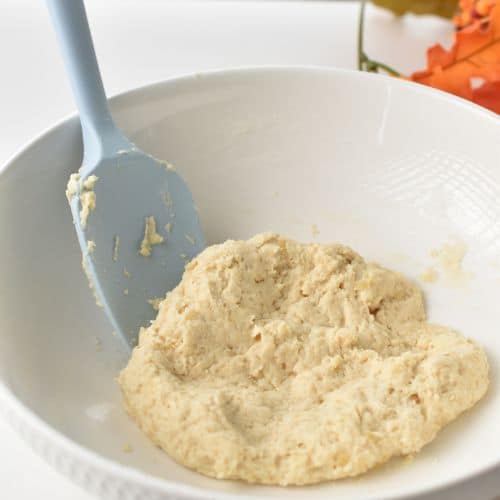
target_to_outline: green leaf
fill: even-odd
[[[390,10],[394,13],[399,16],[409,13],[421,15],[426,14],[432,14],[443,17],[450,18],[455,14],[458,4],[458,0],[372,0],[372,3],[376,5]]]

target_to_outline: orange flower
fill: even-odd
[[[454,16],[453,21],[458,30],[470,25],[479,20],[483,20],[489,17],[493,8],[496,4],[496,0],[460,0],[459,4],[460,8],[460,12]]]
[[[427,68],[422,71],[416,72],[409,77],[410,80],[449,92],[482,105],[500,114],[500,4],[496,5],[490,0],[461,0],[461,6],[464,10],[463,14],[470,13],[471,6],[475,9],[480,8],[482,12],[488,12],[487,16],[479,16],[473,19],[455,34],[454,44],[448,52],[440,45],[435,45],[428,49],[427,56]]]

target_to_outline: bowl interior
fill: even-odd
[[[500,148],[498,118],[452,98],[395,80],[340,71],[283,69],[236,71],[181,79],[136,91],[113,99],[112,108],[118,124],[142,149],[173,163],[191,186],[209,243],[246,237],[269,229],[299,240],[347,243],[366,257],[407,273],[414,281],[425,268],[435,263],[428,252],[448,241],[459,241],[468,245],[463,267],[472,275],[467,283],[452,287],[444,279],[425,287],[430,320],[451,326],[482,344],[490,355],[492,387],[483,401],[444,431],[410,463],[398,459],[360,478],[310,487],[283,489],[212,480],[182,468],[153,446],[124,414],[115,377],[129,357],[113,335],[102,312],[96,307],[80,265],[81,258],[64,193],[66,181],[82,160],[78,121],[68,120],[33,143],[0,175],[0,279],[0,369],[2,380],[12,393],[53,427],[76,442],[108,458],[159,477],[204,488],[209,491],[293,498],[369,498],[376,492],[378,498],[418,491],[454,481],[500,461],[497,426],[500,404],[497,386],[500,343],[497,339],[500,311],[497,303],[500,290]]]

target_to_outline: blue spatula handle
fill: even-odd
[[[110,114],[90,32],[84,5],[82,0],[46,0],[61,47],[66,68],[69,75],[75,99],[80,115],[84,145],[84,163],[91,164],[106,154],[105,150],[110,147],[115,149],[129,144],[116,128]]]

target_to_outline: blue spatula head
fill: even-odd
[[[135,345],[140,327],[148,325],[155,315],[154,303],[179,283],[186,263],[200,252],[206,246],[190,191],[180,176],[169,164],[157,160],[130,145],[98,160],[96,164],[82,167],[78,176],[73,176],[69,186],[69,197],[74,222],[83,256],[83,266],[95,295],[97,303],[104,308],[114,328],[130,346]]]

